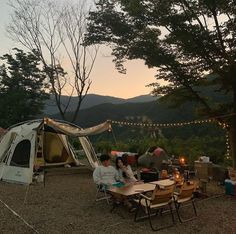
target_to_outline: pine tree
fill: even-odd
[[[47,88],[45,81],[45,75],[43,71],[40,67],[39,61],[38,57],[34,54],[30,53],[26,53],[19,49],[15,48],[14,47],[15,55],[7,54],[3,55],[0,59],[4,62],[0,67],[0,109],[1,113],[0,120],[0,126],[5,127],[30,119],[34,118],[41,113],[44,106],[44,102],[48,95],[45,91],[45,88]]]

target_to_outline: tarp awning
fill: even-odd
[[[109,130],[110,126],[110,121],[107,121],[103,123],[96,126],[91,127],[83,129],[75,126],[69,125],[65,123],[59,122],[57,122],[49,118],[44,118],[44,124],[46,128],[48,127],[56,132],[68,135],[74,136],[81,137],[99,134],[105,131]]]

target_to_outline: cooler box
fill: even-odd
[[[233,181],[229,179],[226,179],[225,182],[225,194],[235,196],[236,198],[236,181]]]

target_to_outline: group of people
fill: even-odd
[[[128,184],[132,184],[139,183],[137,179],[135,177],[131,167],[128,165],[127,160],[127,155],[125,154],[121,156],[123,157],[118,157],[116,158],[115,167],[111,166],[110,164],[111,164],[109,155],[104,154],[100,156],[100,160],[102,164],[95,169],[93,173],[93,178],[95,183],[99,186],[106,189],[111,186],[116,186],[118,182],[119,183]],[[116,203],[124,203],[126,207],[128,207],[129,211],[131,212],[135,211],[136,207],[134,207],[132,203],[125,197],[121,195],[113,194],[113,197]]]
[[[123,154],[121,157],[117,157],[115,163],[115,167],[111,166],[111,163],[110,156],[106,154],[104,154],[100,156],[100,160],[102,164],[95,169],[93,173],[93,177],[94,181],[97,185],[110,186],[114,185],[118,182],[121,182],[125,184],[129,184],[136,183],[137,181],[131,168],[129,164],[128,166],[127,159],[127,154]]]

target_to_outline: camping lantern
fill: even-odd
[[[180,157],[179,160],[180,165],[185,165],[185,158],[184,157]]]
[[[175,174],[175,179],[177,182],[180,178],[180,176],[179,172]]]
[[[176,167],[173,174],[173,178],[176,183],[179,184],[182,182],[182,178],[180,174],[180,173]]]

